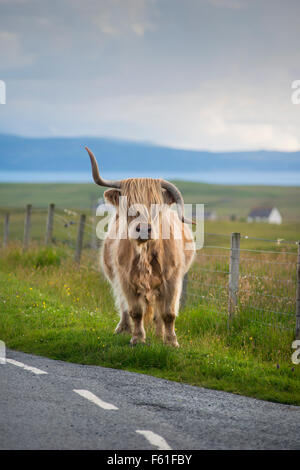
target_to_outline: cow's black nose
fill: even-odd
[[[146,241],[151,238],[151,230],[152,232],[151,224],[145,224],[141,223],[143,224],[138,224],[136,227],[136,231],[138,234],[138,239],[142,241]]]

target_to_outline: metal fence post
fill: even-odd
[[[298,247],[297,266],[297,281],[296,300],[296,339],[300,339],[300,240],[298,243]]]
[[[31,221],[31,217],[32,205],[30,204],[29,203],[26,207],[25,221],[24,226],[24,232],[23,245],[23,249],[24,251],[28,248],[30,235]]]
[[[187,299],[187,295],[188,277],[188,273],[187,273],[184,275],[182,287],[182,291],[180,301],[180,308],[184,308],[186,304]]]
[[[10,214],[8,213],[5,214],[4,227],[3,244],[4,249],[7,245],[9,236],[9,232]]]
[[[239,269],[240,247],[240,233],[232,233],[231,238],[231,254],[230,259],[229,282],[229,295],[228,310],[229,318],[232,318],[234,316],[237,305],[238,300],[239,280]]]
[[[86,218],[86,215],[82,214],[81,213],[79,224],[77,237],[75,255],[74,260],[79,264],[80,262],[82,250],[83,242],[84,231]]]
[[[47,222],[46,227],[45,244],[47,245],[51,243],[52,242],[53,224],[54,215],[55,203],[54,205],[53,203],[49,205],[48,212]]]

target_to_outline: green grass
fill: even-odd
[[[234,214],[239,218],[245,218],[252,207],[259,206],[276,206],[282,214],[284,222],[295,221],[300,221],[299,201],[300,197],[300,187],[258,186],[234,186],[187,182],[177,181],[177,186],[182,192],[186,203],[204,203],[207,210],[215,210],[219,216],[227,216]],[[51,201],[61,207],[88,209],[95,200],[103,195],[103,190],[94,184],[69,184],[47,183],[43,184],[21,183],[0,183],[0,206],[7,208],[17,208],[24,207],[28,202],[39,208],[46,208]]]
[[[71,261],[66,250],[62,248],[33,248],[23,255],[18,245],[14,245],[0,253],[0,337],[11,348],[67,361],[124,369],[148,374],[190,384],[222,390],[278,402],[300,405],[300,367],[291,363],[293,331],[273,329],[251,321],[251,314],[246,308],[241,310],[228,330],[226,316],[211,309],[208,305],[200,306],[187,305],[176,321],[178,339],[181,346],[179,350],[165,346],[148,331],[146,346],[129,347],[129,336],[115,336],[113,332],[118,320],[109,286],[100,274],[86,267],[78,268]]]
[[[103,195],[104,189],[95,184],[49,183],[0,183],[0,205],[6,207],[25,207],[25,205],[30,203],[40,208],[46,208],[52,202],[60,206],[65,207],[90,208],[92,202]]]

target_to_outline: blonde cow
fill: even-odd
[[[120,320],[114,332],[131,334],[131,344],[144,343],[146,338],[144,323],[154,319],[156,334],[164,340],[165,344],[179,347],[175,331],[175,320],[178,313],[184,275],[190,267],[195,251],[193,235],[187,223],[194,223],[184,218],[184,203],[180,191],[171,183],[162,179],[132,178],[119,181],[104,180],[100,175],[96,159],[92,152],[87,148],[91,160],[93,177],[96,184],[111,188],[105,191],[104,196],[107,203],[114,206],[116,212],[110,222],[102,248],[102,264],[103,270],[113,289],[117,305],[120,312]],[[177,213],[170,208],[174,202],[177,206]]]

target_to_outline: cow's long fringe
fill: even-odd
[[[122,181],[122,195],[127,197],[127,203],[128,207],[134,204],[142,204],[149,209],[151,206],[151,204],[163,204],[163,197],[161,185],[159,180],[148,178],[130,178]]]

